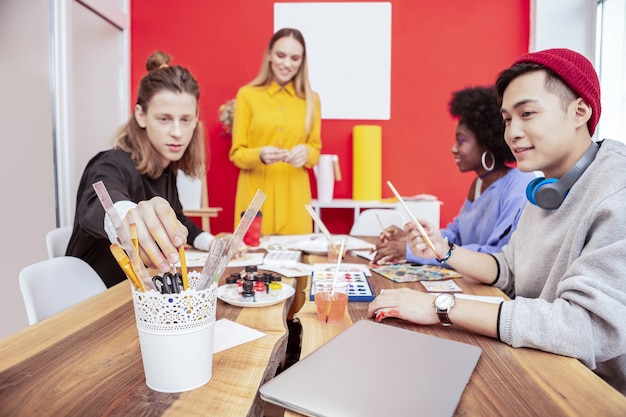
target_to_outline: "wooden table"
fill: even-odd
[[[481,347],[483,352],[458,405],[455,415],[460,416],[585,416],[626,416],[626,398],[575,359],[526,348],[514,348],[494,339],[466,332],[454,327],[446,328],[439,326],[420,326],[396,319],[385,319],[385,324],[471,344]],[[307,284],[305,304],[297,315],[303,327],[301,359],[357,321],[365,319],[368,303],[349,302],[347,315],[343,323],[333,324],[320,323],[317,319],[315,304],[309,301]],[[466,279],[457,279],[465,294],[506,297],[497,288],[481,285]],[[370,282],[376,295],[381,289],[407,287],[424,290],[419,282],[398,284],[373,272]],[[327,262],[325,257],[310,257],[309,263]],[[349,255],[344,262],[365,262],[360,258]],[[300,416],[296,412],[286,411],[284,416]]]
[[[212,378],[205,386],[188,392],[169,394],[152,391],[146,386],[129,283],[123,282],[99,295],[25,329],[0,341],[0,416],[248,416],[262,416],[264,404],[258,393],[259,386],[273,377],[286,349],[287,337],[285,317],[293,298],[273,306],[261,308],[242,308],[231,306],[218,300],[217,319],[225,318],[266,333],[264,337],[215,354],[213,358]],[[284,279],[284,285],[295,285],[294,279]],[[171,359],[177,353],[169,352]]]

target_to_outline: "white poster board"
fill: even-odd
[[[274,3],[274,31],[287,26],[301,30],[306,41],[311,86],[320,96],[322,104],[322,119],[374,120],[390,120],[391,16],[391,2],[354,3]]]

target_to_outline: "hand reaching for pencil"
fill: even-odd
[[[439,258],[439,254],[443,254],[447,253],[449,247],[447,242],[443,237],[439,229],[432,224],[424,220],[420,219],[420,226],[414,221],[408,222],[405,226],[405,230],[407,233],[407,237],[406,237],[409,248],[415,256],[425,258]],[[428,242],[425,238],[422,232],[425,232],[427,238],[431,240]]]
[[[130,210],[123,219],[124,227],[130,228],[130,224],[136,224],[137,234],[140,254],[144,263],[150,268],[154,267],[165,273],[171,270],[171,265],[179,261],[179,249],[187,240],[188,230],[177,218],[175,213],[168,201],[160,197],[155,197],[150,200],[139,202],[136,208]]]

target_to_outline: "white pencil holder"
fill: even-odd
[[[216,313],[217,282],[205,290],[195,291],[192,283],[198,281],[190,278],[190,288],[177,294],[161,294],[154,290],[139,292],[132,287],[133,301],[147,387],[160,392],[180,392],[192,390],[206,384],[211,378],[212,372],[213,338]]]

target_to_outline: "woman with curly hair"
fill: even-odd
[[[443,236],[456,245],[475,251],[487,253],[497,252],[508,242],[526,202],[525,190],[527,185],[535,176],[531,173],[523,173],[512,166],[516,160],[503,138],[504,125],[494,88],[478,86],[464,89],[453,93],[448,108],[450,115],[457,120],[456,140],[451,150],[460,172],[475,172],[476,177],[469,188],[467,198],[459,213],[447,227],[441,231]],[[378,264],[406,261],[423,264],[438,264],[437,260],[417,258],[406,247],[406,232],[398,227],[392,226],[382,232],[375,256],[371,263]]]

